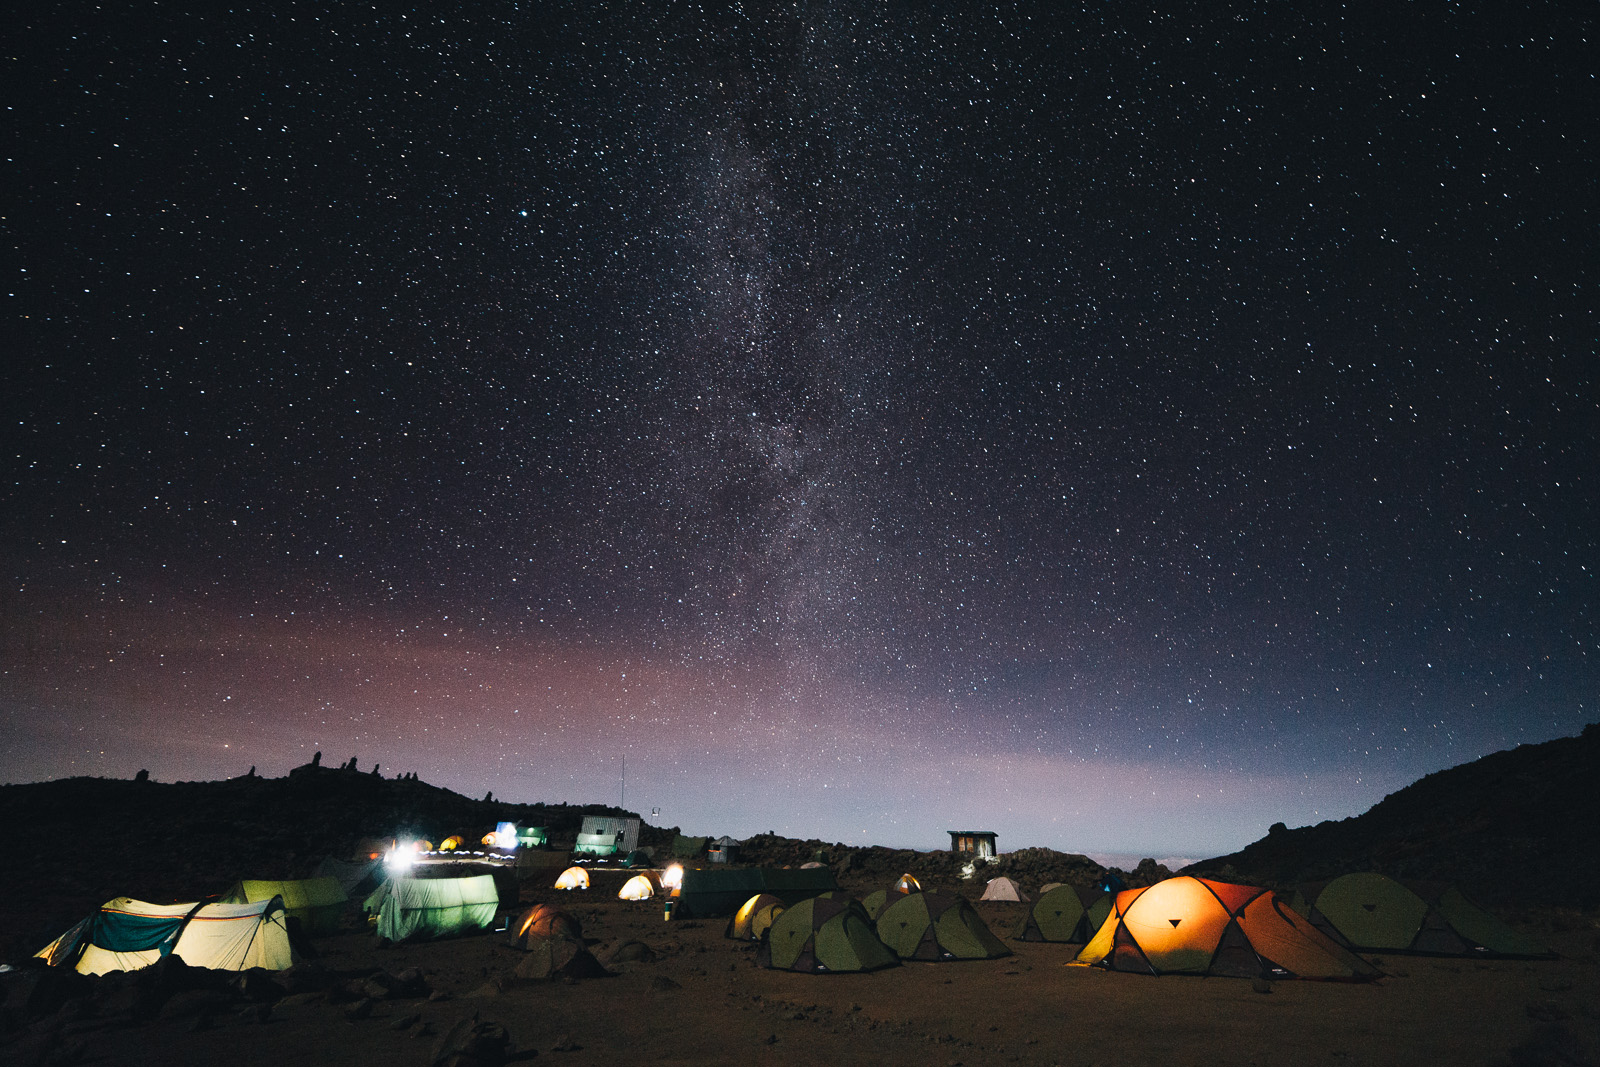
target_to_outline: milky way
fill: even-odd
[[[948,828],[998,829],[1002,845],[1201,856],[1238,847],[1267,828],[1353,814],[1417,776],[1509,745],[1572,733],[1596,716],[1596,412],[1596,16],[1588,4],[1537,4],[1491,16],[1444,4],[1318,14],[1285,6],[753,4],[500,5],[399,11],[354,5],[32,12],[14,34],[20,103],[4,188],[13,262],[5,401],[0,777],[280,774],[315,752],[510,800],[623,801],[696,833],[759,831],[935,848]]]

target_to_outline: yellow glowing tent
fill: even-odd
[[[725,932],[726,937],[734,939],[759,941],[762,935],[786,908],[779,896],[768,893],[761,893],[752,896],[742,905],[730,920]]]
[[[590,885],[589,873],[585,868],[574,866],[563,871],[556,881],[553,888],[566,890],[589,889]]]
[[[1156,975],[1173,973],[1272,978],[1363,979],[1377,977],[1378,970],[1332,941],[1266,889],[1180,875],[1149,887],[1118,892],[1110,916],[1076,959],[1077,964]]]
[[[922,888],[915,876],[909,873],[904,873],[894,885],[894,889],[904,893],[919,892]]]
[[[618,894],[619,899],[632,901],[649,900],[659,891],[660,886],[652,872],[643,872],[632,877],[624,884]]]

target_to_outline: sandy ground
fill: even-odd
[[[133,1029],[87,1019],[68,1024],[83,1063],[146,1065],[428,1065],[441,1036],[463,1017],[498,1022],[512,1035],[512,1059],[576,1066],[637,1061],[672,1064],[866,1064],[967,1065],[987,1064],[1360,1065],[1591,1063],[1600,1051],[1600,981],[1593,916],[1533,927],[1566,956],[1550,962],[1385,958],[1386,979],[1369,985],[1284,981],[1261,993],[1242,979],[1138,976],[1067,966],[1079,946],[1011,941],[1023,905],[982,903],[979,910],[1017,954],[996,961],[906,965],[867,975],[803,975],[757,968],[754,947],[724,939],[722,921],[663,922],[659,903],[624,903],[600,886],[585,894],[525,888],[522,903],[554,900],[578,917],[601,960],[623,941],[640,940],[656,951],[656,961],[614,964],[615,977],[574,982],[516,980],[512,974],[523,954],[492,935],[379,949],[370,933],[353,932],[318,941],[323,964],[350,976],[420,967],[437,999],[379,1000],[368,1018],[347,1019],[348,1007],[313,992],[282,1000],[264,1023],[246,1012],[195,1031],[190,1020],[162,1018]]]

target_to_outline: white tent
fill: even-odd
[[[110,901],[37,954],[56,965],[71,965],[81,973],[94,975],[141,969],[172,953],[189,965],[220,970],[242,970],[257,967],[281,971],[296,962],[289,941],[282,898],[277,897],[252,903],[155,905],[125,897]]]
[[[980,899],[996,901],[1013,901],[1026,902],[1030,899],[1022,890],[1018,883],[1006,876],[1001,876],[988,881],[985,891]]]

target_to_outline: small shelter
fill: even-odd
[[[625,855],[637,849],[640,827],[640,819],[636,817],[627,818],[595,816],[585,816],[577,837],[574,851],[602,857],[620,853]]]
[[[705,836],[693,836],[676,834],[672,846],[672,857],[680,859],[693,859],[698,857],[706,850],[709,839]]]
[[[999,958],[1013,954],[990,930],[968,901],[954,891],[937,890],[909,893],[884,908],[874,925],[879,938],[902,959],[941,961]]]
[[[548,904],[537,904],[526,911],[513,923],[508,926],[508,940],[514,947],[525,948],[530,942],[544,939],[561,938],[582,942],[581,924],[575,917]]]
[[[1027,902],[1029,898],[1017,882],[1006,876],[1000,876],[988,881],[985,891],[980,899],[987,901],[1002,901]]]
[[[922,889],[919,881],[915,876],[908,872],[903,874],[895,884],[893,888],[902,893],[908,893],[918,891]]]
[[[572,866],[563,871],[558,877],[552,888],[566,890],[590,889],[590,880],[589,873],[584,867]]]
[[[649,900],[661,890],[658,878],[653,872],[643,872],[634,875],[625,882],[618,894],[619,899],[631,901]]]
[[[713,863],[725,864],[732,862],[736,857],[739,840],[726,835],[709,840],[706,845],[707,858]]]
[[[345,911],[349,908],[349,896],[336,878],[325,876],[308,879],[280,881],[247,879],[237,882],[218,899],[218,903],[247,903],[270,900],[276,896],[282,899],[288,917],[299,922],[301,928],[309,935],[323,935],[339,932]]]
[[[380,891],[382,898],[376,910],[378,936],[396,942],[412,939],[430,939],[463,934],[489,927],[493,922],[500,904],[494,878],[489,875],[449,878],[391,877]]]
[[[956,854],[974,858],[991,859],[998,857],[997,840],[997,832],[987,831],[947,831],[951,838],[950,850]]]
[[[1454,887],[1443,883],[1403,883],[1374,872],[1346,874],[1329,882],[1302,886],[1294,895],[1292,906],[1335,941],[1361,952],[1401,952],[1426,955],[1546,958],[1553,955],[1547,947],[1520,933],[1470,901]]]
[[[1377,969],[1331,940],[1266,889],[1181,875],[1144,888],[1120,891],[1114,902],[1111,915],[1073,962],[1145,974],[1193,974],[1259,978],[1369,979],[1378,976]]]
[[[775,918],[758,950],[757,961],[768,968],[811,973],[837,973],[870,971],[896,965],[900,960],[877,936],[860,904],[847,894],[835,891],[800,901]]]
[[[240,971],[258,967],[282,971],[297,962],[288,936],[287,917],[280,897],[246,903],[188,903],[157,905],[122,897],[109,901],[36,954],[53,966],[69,966],[80,973],[94,975],[142,969],[169,955],[175,955],[191,966],[219,970]]]
[[[731,918],[725,930],[725,936],[731,939],[746,941],[759,941],[778,915],[786,909],[784,903],[773,894],[761,893],[753,896],[740,907]]]
[[[519,827],[516,833],[517,847],[522,849],[535,848],[542,848],[548,844],[548,832],[546,827]]]

